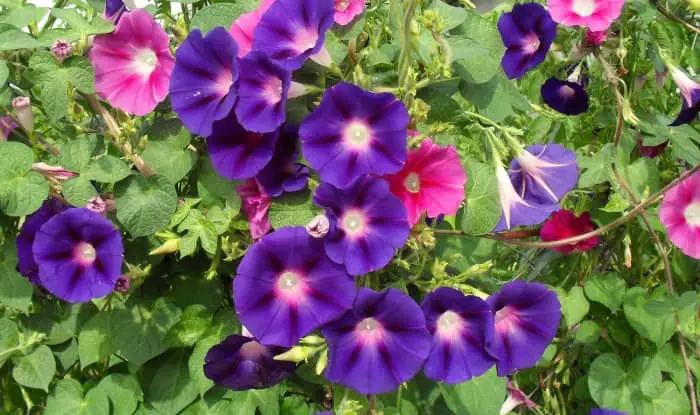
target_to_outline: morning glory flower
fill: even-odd
[[[627,415],[627,413],[610,409],[597,408],[595,409],[591,409],[591,411],[589,415]]]
[[[335,0],[335,12],[334,17],[335,23],[343,26],[347,25],[354,20],[355,17],[359,15],[364,11],[366,0]]]
[[[251,51],[255,30],[262,16],[276,0],[261,0],[258,8],[250,12],[240,15],[230,27],[229,32],[238,45],[238,56],[242,58],[248,54]]]
[[[282,127],[280,137],[275,148],[273,156],[271,160],[260,172],[257,176],[258,181],[266,193],[273,197],[278,197],[287,192],[294,192],[302,190],[306,187],[310,173],[308,167],[299,162],[299,145],[300,145],[297,126],[287,124]]]
[[[536,144],[528,146],[515,157],[511,163],[509,171],[510,178],[516,191],[526,200],[542,204],[559,203],[562,198],[578,184],[578,166],[575,153],[558,144],[551,144]]]
[[[679,90],[682,98],[682,107],[680,113],[670,126],[676,126],[684,124],[690,124],[695,120],[700,109],[700,84],[692,79],[683,71],[676,67],[671,68],[671,75]]]
[[[553,214],[543,225],[540,232],[540,236],[543,241],[556,241],[584,234],[594,230],[596,228],[595,224],[591,221],[589,212],[584,212],[580,216],[576,216],[574,212],[567,210],[559,210]],[[557,247],[551,247],[552,250],[566,254],[576,251],[584,252],[592,249],[598,245],[600,239],[596,236],[573,244]]]
[[[588,95],[582,85],[576,82],[564,81],[551,77],[541,86],[541,94],[545,103],[555,110],[563,114],[570,115],[576,115],[584,113],[588,110],[589,100]]]
[[[540,203],[536,200],[529,200],[525,198],[518,192],[505,169],[500,165],[496,167],[496,176],[502,211],[501,219],[494,229],[495,232],[507,230],[519,226],[537,225],[541,223],[549,217],[552,212],[558,210],[559,205],[555,203]]]
[[[670,240],[675,245],[685,254],[691,258],[700,259],[700,172],[696,172],[675,186],[665,194],[659,212],[660,219],[667,231]]]
[[[567,26],[583,26],[592,31],[603,31],[609,28],[612,23],[620,16],[625,0],[547,0],[547,5],[554,21]]]
[[[504,14],[499,18],[498,26],[503,42],[507,49],[501,63],[504,71],[509,79],[522,77],[527,72],[543,62],[556,36],[556,24],[544,7],[536,3],[514,4],[512,11]]]
[[[127,11],[124,2],[121,0],[105,0],[104,18],[114,24],[117,24],[122,15]]]

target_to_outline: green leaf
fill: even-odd
[[[197,387],[190,376],[187,364],[187,353],[183,351],[178,351],[173,353],[165,360],[160,365],[156,370],[154,377],[154,381],[147,385],[145,396],[148,404],[161,413],[166,414],[177,414],[192,402],[197,397],[198,393]]]
[[[172,347],[193,346],[207,331],[212,321],[211,316],[211,312],[204,305],[194,304],[185,309],[180,320],[170,329],[166,338],[166,343]]]
[[[23,144],[15,142],[0,141],[0,162],[0,210],[9,216],[25,216],[39,209],[44,200],[48,197],[49,185],[39,173],[32,172],[31,168],[34,158],[32,150]]]
[[[193,29],[197,28],[206,33],[219,26],[228,29],[233,22],[242,14],[249,12],[257,8],[257,1],[253,0],[243,0],[233,3],[216,3],[203,8],[192,18],[190,26]]]
[[[611,352],[600,356],[594,360],[590,367],[588,374],[588,386],[591,396],[596,403],[601,407],[626,411],[631,413],[633,409],[632,400],[632,391],[626,381],[626,375],[624,365],[621,359]]]
[[[84,415],[109,414],[109,403],[105,395],[100,393],[95,393],[91,390],[84,396],[83,389],[80,383],[73,379],[59,380],[54,389],[48,398],[44,415]]]
[[[571,328],[582,320],[588,312],[590,307],[589,303],[584,295],[584,291],[581,287],[575,286],[565,295],[560,297],[563,315],[568,327]]]
[[[650,340],[660,347],[672,337],[675,331],[674,319],[672,314],[659,315],[650,313],[645,306],[654,299],[647,294],[646,290],[640,287],[634,287],[626,293],[624,300],[624,312],[627,319],[631,326],[642,336]]]
[[[514,109],[527,110],[528,104],[523,96],[510,80],[508,80],[503,74],[499,73],[486,82],[474,83],[475,82],[462,81],[459,86],[459,90],[461,95],[476,106],[481,114],[495,121],[502,121],[515,114]]]
[[[218,175],[212,166],[209,158],[202,158],[199,170],[197,185],[198,194],[203,204],[208,207],[217,206],[223,207],[227,205],[234,209],[237,213],[240,208],[241,202],[240,197],[236,190],[236,182],[230,181]]]
[[[442,21],[444,26],[443,31],[445,32],[453,29],[463,23],[469,16],[465,8],[451,6],[440,0],[432,1],[432,3],[428,9],[431,10],[438,14]]]
[[[0,303],[8,307],[16,309],[26,313],[28,312],[32,301],[33,289],[31,283],[25,278],[17,272],[13,266],[0,266]]]
[[[62,189],[62,192],[67,201],[73,206],[84,207],[91,198],[98,196],[98,193],[92,184],[89,178],[82,176],[72,178],[64,182]]]
[[[9,69],[5,60],[0,60],[0,85],[5,85],[9,77],[10,73]]]
[[[580,188],[588,188],[600,183],[610,180],[612,173],[611,168],[615,150],[611,144],[608,144],[599,151],[594,157],[580,156],[577,157],[580,168],[586,170],[580,175],[578,186]]]
[[[465,22],[455,30],[456,34],[449,37],[447,41],[453,53],[452,57],[455,63],[459,64],[458,72],[462,75],[463,79],[473,83],[485,83],[500,71],[500,62],[504,49],[500,36],[494,24],[473,11],[469,11]]]
[[[217,252],[218,236],[224,233],[228,228],[229,224],[235,215],[232,209],[221,210],[217,205],[208,211],[206,218],[200,210],[191,210],[187,216],[178,227],[178,232],[188,231],[182,239],[180,249],[181,257],[191,255],[195,252],[198,240],[206,252],[213,255]]]
[[[48,8],[42,7],[37,7],[31,4],[26,4],[20,7],[13,8],[3,13],[0,17],[0,23],[14,26],[19,29],[21,29],[33,23],[37,23],[42,20],[49,10]]]
[[[60,153],[57,161],[59,165],[65,169],[80,173],[88,167],[92,160],[93,155],[97,146],[97,137],[94,135],[88,135],[86,136],[81,136],[63,143],[59,147]]]
[[[32,37],[30,35],[11,25],[5,24],[0,24],[0,51],[5,51],[21,49],[33,49],[41,46],[41,43]]]
[[[167,226],[177,206],[177,194],[173,185],[166,177],[157,175],[146,178],[140,175],[134,175],[116,185],[115,189],[117,212],[117,218],[124,226],[127,231],[134,237],[146,236],[151,235]]]
[[[112,344],[111,337],[112,333],[121,328],[119,318],[125,319],[125,313],[121,310],[115,310],[113,311],[96,313],[84,326],[81,330],[78,338],[79,350],[79,357],[82,369],[90,365],[99,361],[115,352],[117,348]]]
[[[587,344],[595,343],[600,337],[601,332],[601,328],[595,321],[587,320],[582,322],[577,331],[575,336],[576,341]]]
[[[55,302],[43,303],[39,312],[33,314],[22,323],[27,327],[35,331],[45,334],[47,337],[45,342],[50,345],[55,345],[63,343],[72,338],[78,335],[79,329],[86,321],[90,319],[97,309],[92,303],[74,304],[59,304]]]
[[[486,164],[479,163],[471,159],[466,161],[467,177],[466,191],[467,198],[466,205],[463,211],[462,222],[462,230],[467,233],[473,235],[480,235],[490,232],[497,224],[501,216],[501,212],[500,199],[494,169]]]
[[[131,170],[123,161],[116,157],[109,155],[105,155],[90,163],[81,173],[81,177],[87,177],[101,183],[116,183],[126,178],[131,174]]]
[[[230,413],[251,414],[256,413],[256,409],[262,415],[276,415],[280,414],[279,399],[280,401],[280,386],[275,386],[270,388],[258,390],[252,389],[246,391],[230,392],[224,396],[231,399],[225,406],[228,409],[222,413]]]
[[[307,224],[316,216],[322,212],[312,204],[312,193],[308,189],[302,191],[291,193],[286,193],[282,196],[275,199],[275,201],[270,207],[268,214],[269,220],[275,230],[287,226],[303,226]]]
[[[18,348],[20,345],[20,333],[17,324],[13,321],[5,317],[0,317],[0,367],[1,369],[5,361],[11,357],[14,353],[18,352]]]
[[[145,150],[141,154],[142,158],[149,164],[159,173],[167,177],[172,183],[176,183],[186,176],[196,163],[196,153],[186,148],[189,144],[191,139],[191,135],[178,120],[170,119],[172,120],[160,120],[154,124],[148,132],[148,143]]]
[[[115,373],[103,378],[100,382],[91,392],[102,395],[108,399],[110,404],[111,410],[108,412],[113,415],[132,415],[138,406],[138,403],[143,401],[144,395],[138,380],[134,375],[117,374]]]
[[[14,380],[21,385],[31,388],[41,389],[48,392],[48,386],[56,371],[56,363],[53,355],[48,346],[42,345],[37,348],[30,354],[17,358],[13,359],[14,367],[12,371],[12,375]]]
[[[214,386],[214,382],[205,376],[203,369],[205,357],[209,350],[220,342],[219,336],[210,336],[199,340],[195,346],[193,351],[188,360],[188,367],[191,379],[195,384],[200,395],[202,396],[210,389]]]
[[[497,415],[503,402],[506,398],[506,382],[505,378],[498,377],[496,373],[496,369],[494,367],[486,373],[467,382],[455,385],[451,385],[443,383],[438,384],[447,405],[455,414],[466,415]]]
[[[73,41],[85,36],[110,33],[114,30],[114,25],[98,16],[93,17],[91,21],[89,21],[74,9],[64,8],[55,8],[51,10],[51,14],[69,25],[71,30],[69,33],[64,34],[67,40]]]
[[[586,279],[584,289],[587,296],[590,300],[605,305],[611,312],[616,312],[620,307],[625,294],[625,281],[620,278],[617,274],[610,273],[605,275],[594,275]]]

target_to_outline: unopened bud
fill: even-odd
[[[149,252],[149,255],[153,256],[154,255],[165,255],[171,253],[177,252],[179,250],[179,246],[180,240],[178,239],[169,239],[159,247]]]
[[[16,117],[18,122],[24,129],[28,131],[32,131],[34,126],[33,121],[33,116],[30,98],[23,96],[12,98],[12,106],[15,112]]]
[[[60,166],[56,166],[50,165],[42,162],[32,163],[32,170],[36,172],[41,173],[42,175],[60,180],[67,180],[67,179],[79,176],[79,174],[75,172],[67,170]]]
[[[86,203],[86,208],[94,212],[104,215],[107,209],[107,205],[105,201],[99,196],[95,196],[88,200],[87,205]]]
[[[596,46],[600,46],[606,41],[607,37],[607,31],[592,31],[588,30],[585,36],[587,42],[592,45]]]
[[[306,362],[317,353],[322,348],[317,346],[308,346],[298,345],[283,353],[279,355],[274,356],[273,360],[293,362],[296,363]]]
[[[129,291],[131,282],[130,281],[129,277],[125,275],[121,275],[117,280],[115,286],[115,291],[122,293],[126,293]]]
[[[58,62],[61,63],[72,55],[73,51],[73,47],[71,43],[65,40],[56,40],[53,44],[51,48],[51,52]]]
[[[305,227],[309,235],[315,238],[322,238],[327,235],[330,225],[328,218],[324,215],[318,215],[307,225]]]

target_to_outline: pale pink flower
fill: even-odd
[[[62,168],[64,167],[58,166],[50,165],[43,162],[36,162],[38,163],[33,163],[32,168],[33,171],[43,174],[45,176],[54,178],[60,180],[66,180],[75,177],[79,176],[79,174],[75,172]]]
[[[407,210],[409,222],[412,226],[418,222],[422,214],[427,212],[428,217],[436,217],[441,214],[452,215],[456,214],[465,197],[464,188],[467,178],[458,154],[453,147],[442,147],[434,144],[431,138],[426,138],[418,149],[409,151],[405,166],[399,173],[385,177],[391,187],[391,192],[403,202]]]
[[[511,413],[518,405],[525,404],[529,408],[533,408],[537,405],[532,401],[531,401],[527,395],[525,395],[523,391],[514,386],[510,380],[507,380],[507,384],[508,396],[506,400],[503,404],[500,410],[499,415],[505,415]]]
[[[700,260],[700,172],[697,172],[675,186],[665,194],[659,213],[660,219],[667,231],[670,240],[688,256]]]
[[[29,131],[33,130],[34,123],[30,97],[20,96],[12,99],[11,104],[15,112],[16,118],[19,123],[25,130]]]
[[[271,205],[271,198],[267,195],[259,184],[255,179],[249,179],[242,185],[240,185],[236,188],[241,197],[241,209],[245,214],[248,220],[250,232],[253,239],[257,239],[261,238],[271,230],[271,225],[268,219],[268,212]]]
[[[350,23],[353,19],[364,11],[365,7],[365,0],[335,0],[335,9],[336,11],[334,17],[335,23],[342,25],[346,25]]]
[[[248,13],[242,14],[231,26],[229,30],[230,33],[238,45],[238,56],[243,57],[249,53],[252,47],[253,35],[256,27],[262,16],[275,1],[276,0],[261,0],[258,9]]]
[[[550,13],[554,21],[567,26],[584,26],[593,31],[605,31],[620,15],[624,4],[624,0],[547,0],[547,5]]]
[[[53,44],[51,48],[51,52],[58,62],[62,62],[71,56],[73,52],[73,47],[70,41],[63,40],[56,40]]]
[[[305,227],[308,234],[314,238],[321,238],[325,237],[328,233],[330,228],[330,222],[328,218],[323,214],[315,217]]]
[[[112,34],[96,36],[89,56],[95,71],[95,84],[97,92],[113,106],[138,116],[142,116],[152,112],[155,107],[166,98],[169,90],[170,76],[174,66],[174,59],[170,51],[168,35],[154,19],[145,10],[133,10],[123,15]]]

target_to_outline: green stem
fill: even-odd
[[[411,25],[417,6],[418,0],[409,0],[404,18],[402,30],[402,46],[399,58],[398,66],[399,78],[399,88],[401,88],[404,94],[408,95],[412,85],[409,85],[410,81],[410,66],[413,49],[411,39]]]
[[[56,21],[56,17],[52,14],[49,14],[49,16],[46,22],[43,26],[41,30],[42,34],[45,30],[52,28],[51,27],[54,23]],[[53,8],[56,9],[60,9],[64,7],[68,1],[69,0],[58,0],[54,6]]]

